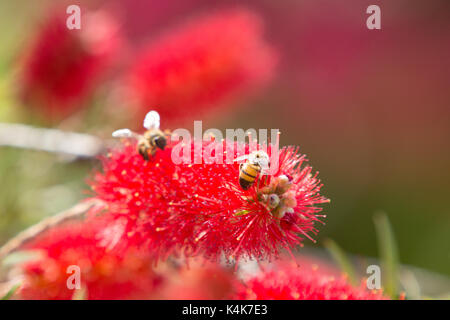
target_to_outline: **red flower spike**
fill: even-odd
[[[338,277],[322,270],[318,265],[301,263],[299,267],[295,262],[282,261],[275,264],[255,277],[249,279],[243,284],[238,285],[237,292],[235,299],[246,300],[349,300],[384,300],[389,299],[379,291],[370,291],[365,288],[363,282],[360,287],[354,287],[347,282],[345,276]]]
[[[62,9],[50,16],[26,51],[26,55],[21,63],[21,94],[26,104],[31,106],[42,113],[42,118],[46,117],[52,120],[59,120],[71,114],[82,106],[85,99],[92,91],[100,76],[104,74],[117,54],[119,47],[122,43],[117,22],[108,13],[101,11],[90,13],[86,13],[83,17],[81,29],[69,30],[66,25],[67,15],[60,15],[66,9]]]
[[[144,116],[149,106],[156,106],[162,117],[175,121],[190,120],[194,117],[201,117],[203,113],[219,112],[221,104],[260,88],[272,77],[277,59],[273,49],[262,38],[262,22],[260,17],[250,11],[242,9],[235,9],[199,17],[167,32],[157,40],[149,44],[137,57],[130,69],[129,77],[126,81],[131,91],[131,97],[126,101],[135,100],[139,118]]]
[[[146,162],[137,152],[135,143],[127,143],[121,148],[113,150],[103,160],[103,173],[97,173],[91,183],[96,198],[105,202],[106,217],[113,220],[125,219],[127,223],[124,235],[145,246],[160,259],[180,249],[187,256],[203,253],[208,258],[217,259],[222,253],[228,258],[239,258],[249,256],[261,258],[277,256],[282,248],[288,249],[301,243],[304,237],[311,238],[310,234],[316,233],[315,224],[319,221],[321,208],[316,205],[330,201],[319,194],[321,184],[309,166],[303,166],[306,158],[299,154],[297,147],[286,147],[279,151],[279,167],[272,176],[260,176],[254,184],[246,191],[241,188],[238,181],[239,165],[235,162],[227,164],[226,159],[234,159],[238,156],[235,143],[224,140],[223,142],[205,142],[199,143],[200,148],[204,154],[214,148],[225,150],[223,154],[217,156],[224,164],[174,164],[171,157],[175,147],[174,142],[169,142],[164,150],[158,150],[155,156]],[[272,194],[278,195],[279,201],[276,207],[271,208],[268,201]],[[190,155],[193,160],[196,143],[192,142]],[[247,154],[250,148],[246,144],[245,149]]]
[[[149,255],[139,250],[132,243],[116,242],[120,240],[116,236],[122,227],[119,223],[106,227],[102,219],[96,219],[86,223],[68,224],[50,230],[28,245],[23,249],[32,250],[40,250],[41,258],[25,263],[22,267],[24,279],[18,295],[23,299],[72,299],[77,290],[68,288],[67,283],[69,277],[74,271],[68,268],[73,265],[79,267],[81,288],[86,290],[86,299],[144,299],[154,297],[156,288],[161,285],[162,279],[153,272]],[[114,250],[110,250],[112,245],[116,245]]]

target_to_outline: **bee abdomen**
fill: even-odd
[[[249,181],[244,179],[240,177],[239,179],[239,183],[242,189],[247,190],[250,188],[254,181]]]

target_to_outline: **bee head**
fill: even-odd
[[[252,163],[256,164],[265,169],[269,167],[270,165],[270,159],[266,152],[265,152],[261,150],[254,152],[249,158]]]

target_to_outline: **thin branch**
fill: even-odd
[[[45,219],[23,231],[11,239],[0,248],[0,260],[1,260],[13,252],[19,249],[24,245],[35,238],[43,232],[51,228],[69,220],[81,218],[86,213],[95,206],[102,204],[101,200],[91,199],[78,204],[67,210]]]
[[[0,146],[9,146],[13,147],[37,150],[74,156],[84,158],[89,158],[94,157],[102,152],[104,148],[104,143],[101,139],[91,135],[72,132],[67,132],[56,129],[39,128],[21,124],[4,123],[0,123]]]

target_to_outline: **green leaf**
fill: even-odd
[[[386,293],[393,298],[397,298],[398,296],[399,275],[398,270],[399,262],[397,245],[390,222],[386,214],[381,212],[375,214],[374,219],[378,245],[379,254],[381,259],[382,267],[382,275],[383,285]]]
[[[324,239],[324,245],[333,258],[337,263],[342,271],[348,275],[349,280],[353,285],[357,285],[356,273],[354,268],[351,262],[348,257],[344,251],[334,240],[330,239]]]
[[[251,211],[247,210],[242,210],[237,212],[233,215],[238,216],[242,216],[247,214]]]
[[[8,300],[12,297],[19,287],[20,287],[21,283],[17,283],[19,284],[15,284],[4,296],[0,298],[0,300]]]

